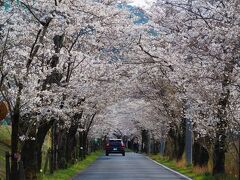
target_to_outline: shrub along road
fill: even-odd
[[[158,165],[152,161],[148,159],[143,155],[134,153],[126,153],[125,157],[119,154],[111,154],[108,156],[104,156],[100,157],[97,161],[84,171],[74,177],[73,180],[160,180],[158,179],[165,180],[184,180],[188,179],[177,174]]]

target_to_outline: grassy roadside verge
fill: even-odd
[[[131,149],[125,148],[125,152],[133,152]]]
[[[10,151],[10,147],[11,141],[10,139],[11,135],[11,127],[9,126],[4,125],[0,125],[0,179],[4,179],[5,177],[5,152]]]
[[[102,151],[96,151],[98,152],[94,152],[87,156],[86,159],[75,164],[66,169],[62,170],[58,170],[51,175],[45,175],[40,179],[45,180],[67,180],[71,178],[78,173],[85,169],[95,161],[99,156],[103,154]]]
[[[154,160],[170,168],[195,180],[236,180],[236,178],[227,176],[227,175],[212,176],[209,172],[206,172],[206,170],[202,169],[199,167],[188,166],[178,165],[176,161],[172,160],[168,160],[170,159],[166,157],[163,157],[158,154],[159,155],[150,155],[149,157]]]

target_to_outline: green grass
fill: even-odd
[[[194,166],[183,166],[179,167],[176,165],[176,161],[172,160],[169,160],[169,158],[158,155],[150,155],[150,158],[170,168],[195,180],[236,180],[237,178],[232,177],[225,175],[221,175],[213,176],[209,173],[208,172],[202,173],[198,173],[194,172],[193,167]]]
[[[168,167],[181,173],[182,174],[183,174],[191,178],[195,177],[195,175],[192,171],[192,167],[191,166],[183,167],[177,167],[176,165],[176,161],[170,160],[166,157],[163,157],[159,155],[150,155],[150,158]]]
[[[75,175],[85,169],[95,161],[99,156],[103,154],[101,151],[97,151],[97,152],[92,153],[86,157],[86,159],[75,164],[71,166],[68,169],[60,170],[57,171],[53,173],[55,174],[49,175],[45,175],[41,178],[44,180],[66,180],[70,179]]]
[[[0,143],[4,144],[8,146],[10,146],[11,142],[11,127],[6,125],[0,125]]]
[[[133,152],[131,149],[127,148],[125,148],[125,152]]]
[[[10,151],[10,148],[9,147],[5,145],[0,143],[0,179],[3,178],[1,179],[5,178],[5,153],[6,151]]]
[[[44,143],[42,147],[42,168],[43,170],[47,159],[48,151],[49,149],[50,151],[51,145],[51,136],[49,131],[45,138]]]
[[[5,153],[6,151],[10,151],[10,143],[11,141],[10,142],[11,135],[10,137],[11,130],[12,129],[8,126],[1,125],[0,128],[0,179],[4,179],[5,177]]]

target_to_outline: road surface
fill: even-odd
[[[104,156],[100,157],[97,161],[85,170],[74,177],[73,180],[166,180],[184,180],[188,179],[181,176],[162,167],[152,161],[148,159],[143,155],[134,153],[126,153],[126,156],[122,156],[121,154],[111,154],[108,156]]]

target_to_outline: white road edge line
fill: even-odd
[[[154,160],[146,156],[146,158],[147,158],[160,166],[178,175],[188,180],[192,180],[192,179],[174,170],[162,164],[161,164]]]

